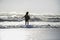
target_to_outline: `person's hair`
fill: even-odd
[[[26,12],[26,14],[27,16],[29,12]]]

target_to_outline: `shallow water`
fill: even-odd
[[[8,29],[0,29],[0,40],[60,40],[60,28],[10,28]],[[57,26],[55,25],[60,25],[60,22],[30,22],[30,25],[49,25],[47,24],[54,25]],[[9,25],[13,26],[14,24],[14,26],[19,25],[24,25],[24,21],[20,22],[0,22],[0,26],[1,25],[7,26],[6,25],[8,26]],[[40,26],[38,26],[38,27],[39,27]]]
[[[47,24],[54,25],[60,25],[60,22],[43,22],[39,21],[41,22],[29,22],[29,25],[49,25]],[[24,21],[18,22],[12,22],[6,21],[4,22],[0,22],[0,25],[25,25],[25,22]]]
[[[56,28],[14,28],[10,29],[0,29],[0,39],[3,40],[60,40],[60,28],[54,29]]]

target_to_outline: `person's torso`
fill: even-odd
[[[28,20],[30,19],[29,15],[25,15],[25,19]]]

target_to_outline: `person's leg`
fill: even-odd
[[[26,26],[26,20],[25,22],[25,28]]]
[[[29,25],[29,21],[25,21],[25,25]]]
[[[26,26],[26,22],[25,20],[25,24]]]
[[[29,21],[28,20],[27,25],[29,25]]]

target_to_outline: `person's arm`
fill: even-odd
[[[20,19],[22,19],[26,16],[24,16]]]

